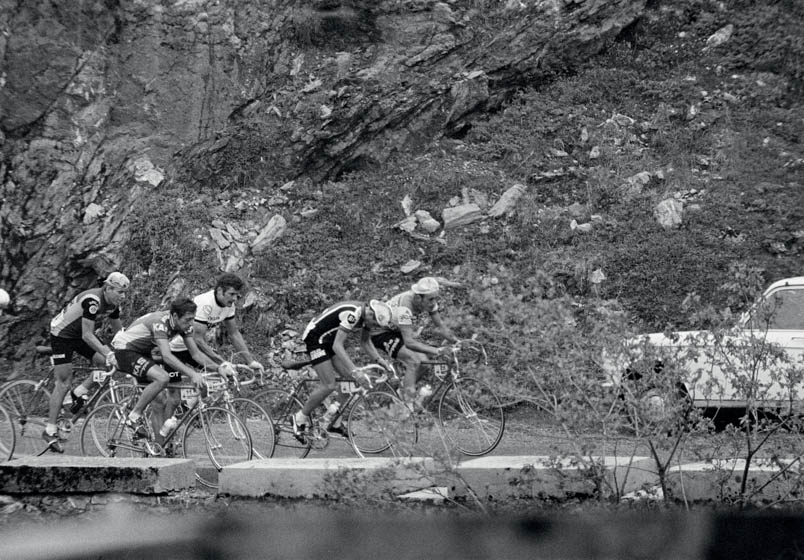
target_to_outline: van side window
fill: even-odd
[[[804,290],[778,290],[765,299],[757,306],[752,314],[749,324],[751,329],[760,330],[770,329],[775,330],[804,330]]]

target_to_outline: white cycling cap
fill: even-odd
[[[384,328],[389,326],[392,314],[391,309],[387,304],[379,300],[371,300],[369,303],[369,307],[372,311],[374,313],[375,319],[379,325]]]
[[[10,301],[10,297],[8,293],[3,289],[0,289],[0,308],[3,308],[9,305]]]
[[[424,277],[410,287],[415,294],[424,295],[431,295],[439,293],[439,283],[434,277]]]
[[[129,288],[130,282],[128,278],[124,274],[115,271],[109,274],[104,283],[114,288],[124,290]]]

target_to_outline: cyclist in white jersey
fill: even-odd
[[[383,350],[392,358],[401,360],[405,366],[404,395],[408,400],[414,398],[416,381],[420,378],[423,370],[422,363],[428,356],[435,357],[447,352],[449,348],[430,345],[418,339],[414,324],[416,317],[427,314],[440,335],[447,340],[454,343],[459,340],[442,321],[439,310],[438,301],[440,286],[437,280],[431,277],[424,277],[412,285],[410,290],[397,294],[386,302],[392,312],[390,324],[385,328],[372,330],[371,339],[374,346]]]
[[[260,374],[264,373],[264,367],[260,362],[254,359],[240,331],[235,317],[236,309],[236,302],[242,295],[244,284],[241,278],[234,274],[226,273],[217,278],[215,288],[193,298],[197,308],[193,324],[193,334],[196,344],[201,351],[218,365],[226,361],[219,355],[208,341],[207,337],[212,334],[221,325],[225,328],[229,339],[237,352],[243,356],[248,363],[248,366]],[[181,337],[176,337],[170,341],[171,351],[183,362],[194,366],[198,366],[189,354]]]

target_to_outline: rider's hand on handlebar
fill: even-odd
[[[235,368],[233,364],[229,362],[223,362],[217,366],[217,372],[226,377],[236,377],[236,373]]]
[[[113,351],[105,356],[105,364],[108,369],[117,369],[118,365],[115,353]]]
[[[260,375],[264,374],[265,370],[263,365],[258,361],[256,360],[252,360],[247,366],[253,370],[256,370]]]
[[[207,386],[206,382],[201,375],[197,375],[193,380],[194,385],[199,394],[202,398],[207,396],[208,391],[207,390]]]

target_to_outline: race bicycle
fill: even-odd
[[[387,451],[394,455],[407,455],[417,440],[417,429],[409,410],[397,395],[390,392],[372,390],[387,380],[388,373],[379,364],[370,364],[357,368],[356,373],[362,373],[367,377],[369,385],[364,387],[352,379],[337,378],[338,391],[349,396],[331,419],[332,424],[342,419],[347,429],[347,442],[358,457]],[[301,409],[313,385],[318,383],[309,361],[282,363],[285,370],[303,370],[300,379],[288,390],[278,387],[270,387],[255,394],[252,398],[269,410],[273,419],[276,436],[275,457],[306,457],[312,449],[320,450],[327,447],[331,437],[339,437],[329,433],[318,414],[311,414],[311,421],[300,442],[294,435],[292,415]]]
[[[489,453],[495,449],[501,440],[504,432],[506,419],[504,410],[500,399],[488,383],[478,378],[465,376],[464,371],[466,363],[458,358],[462,352],[473,353],[478,363],[487,364],[488,358],[484,346],[472,339],[460,341],[451,347],[451,359],[428,360],[421,363],[431,366],[433,375],[437,382],[430,395],[422,399],[421,403],[416,407],[420,418],[422,413],[430,413],[435,419],[435,424],[458,451],[468,456],[481,456]],[[380,391],[388,391],[398,396],[398,380],[391,378],[375,388]]]
[[[88,415],[81,429],[80,442],[81,453],[90,456],[125,457],[161,457],[177,454],[178,447],[183,457],[194,461],[196,468],[196,479],[202,484],[211,488],[217,488],[218,473],[227,465],[251,460],[254,455],[254,449],[248,424],[256,418],[269,423],[269,433],[273,435],[271,419],[267,412],[254,409],[250,413],[238,412],[221,406],[220,395],[228,385],[228,381],[217,374],[204,374],[208,393],[205,397],[191,384],[172,384],[170,389],[180,389],[189,400],[189,408],[177,418],[178,422],[166,435],[162,444],[156,442],[156,431],[150,422],[144,422],[145,433],[133,432],[124,422],[137,400],[132,398],[121,404],[110,404],[99,406]],[[273,452],[273,441],[269,437],[260,442],[260,455],[270,457]],[[137,395],[147,384],[137,383]]]
[[[51,394],[49,388],[53,385],[54,371],[52,365],[45,376],[41,380],[21,379],[13,380],[0,387],[0,403],[8,413],[14,426],[16,444],[14,452],[15,457],[43,455],[50,448],[42,436],[48,417]],[[98,387],[78,412],[72,413],[69,409],[69,402],[66,401],[59,414],[57,422],[60,439],[67,440],[73,430],[73,426],[96,406],[107,403],[120,403],[133,393],[133,383],[116,380],[114,376],[115,370],[107,370],[97,367],[73,366],[74,376],[81,378],[91,375]],[[51,350],[49,346],[37,346],[37,353],[50,354]]]

